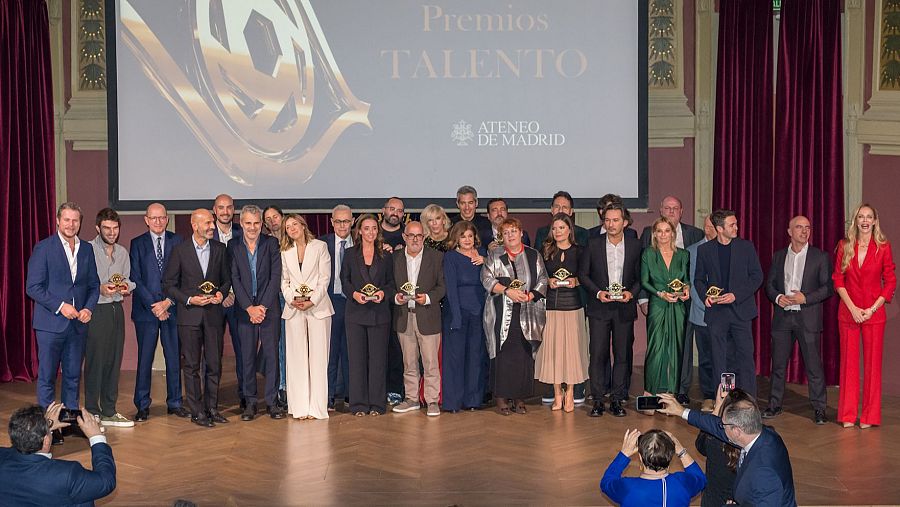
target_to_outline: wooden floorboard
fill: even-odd
[[[202,506],[263,505],[611,505],[598,489],[599,478],[620,447],[625,428],[672,430],[692,452],[696,432],[682,421],[660,415],[647,417],[630,410],[626,418],[588,418],[584,407],[569,415],[532,403],[527,415],[501,416],[490,410],[426,417],[424,412],[361,418],[338,412],[326,421],[271,420],[267,415],[249,423],[239,421],[233,366],[228,364],[219,399],[231,423],[206,430],[165,413],[165,386],[162,372],[154,372],[153,399],[150,420],[133,428],[111,428],[107,431],[118,468],[118,488],[99,505],[171,505],[177,498],[188,499]],[[771,422],[785,440],[791,454],[798,500],[801,505],[900,505],[900,482],[896,464],[900,451],[900,398],[885,396],[883,426],[868,430],[844,429],[833,423],[819,427],[810,422],[811,410],[805,396],[805,386],[788,385],[784,415]],[[0,384],[0,445],[10,445],[5,429],[12,409],[34,401],[34,383]],[[90,455],[84,439],[68,438],[64,446],[53,448],[54,456],[90,464]],[[132,417],[133,372],[122,372],[119,411]],[[834,421],[837,390],[830,387],[828,417]],[[767,381],[761,378],[760,392],[768,393]],[[634,386],[642,385],[637,367]],[[634,464],[627,473],[638,474]]]

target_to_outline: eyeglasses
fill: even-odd
[[[162,221],[167,220],[168,216],[153,216],[155,217],[146,216],[146,219],[150,221],[158,222]]]
[[[424,239],[424,234],[404,234],[404,237],[409,240],[420,241]]]
[[[332,223],[335,225],[348,225],[352,223],[352,220],[348,219],[341,220],[333,219],[332,218]]]

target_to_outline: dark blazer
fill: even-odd
[[[688,224],[682,222],[681,224],[683,238],[682,239],[685,249],[690,246],[704,239],[705,235],[703,230]],[[643,248],[647,248],[651,245],[652,237],[651,226],[646,226],[643,230],[640,237]]]
[[[231,277],[225,245],[215,240],[209,240],[210,256],[207,272],[205,278],[195,250],[193,239],[188,238],[172,249],[172,256],[164,273],[162,285],[165,294],[172,298],[177,303],[177,325],[200,325],[205,314],[213,318],[218,325],[224,325],[224,312],[221,304],[212,304],[204,306],[187,306],[187,298],[202,294],[198,287],[205,281],[209,281],[216,285],[223,296],[228,294],[231,287]]]
[[[395,292],[392,254],[384,251],[382,257],[376,252],[373,256],[372,267],[366,267],[360,244],[347,249],[342,263],[341,274],[342,290],[347,299],[345,314],[346,321],[362,325],[370,326],[390,324],[391,320],[391,298]],[[369,282],[383,291],[386,297],[379,303],[371,301],[361,305],[353,299],[353,292],[358,291]]]
[[[795,497],[792,469],[788,452],[781,437],[770,426],[763,426],[763,430],[746,455],[743,462],[738,468],[734,486],[734,499],[741,505],[751,505],[755,507],[785,507],[797,505]],[[706,432],[725,442],[728,441],[720,418],[709,414],[705,414],[692,409],[688,415],[688,423]]]
[[[318,238],[325,243],[326,243],[333,270],[335,265],[337,253],[335,249],[335,233],[330,233]],[[328,293],[330,297],[334,297],[334,273],[331,273],[331,276],[329,280]],[[347,246],[345,250],[345,257],[346,255],[346,250],[349,250],[350,246]],[[348,235],[347,239],[350,240],[350,236]]]
[[[130,264],[131,270],[130,279],[136,283],[131,315],[133,321],[144,322],[155,322],[159,320],[152,314],[151,305],[167,298],[162,289],[162,279],[165,269],[171,258],[172,249],[183,241],[181,237],[169,231],[164,231],[163,256],[163,272],[158,269],[156,254],[156,246],[149,231],[133,239],[130,246]],[[170,307],[169,311],[172,316],[176,315],[177,305]]]
[[[633,297],[628,303],[615,302],[611,303],[603,303],[596,297],[598,292],[607,290],[610,283],[606,255],[607,235],[603,234],[589,241],[587,252],[588,260],[584,266],[584,271],[578,274],[578,280],[587,292],[587,303],[585,313],[590,317],[606,319],[615,318],[627,321],[634,321],[637,317],[637,297],[641,287],[640,272],[640,263],[642,250],[638,238],[625,236],[625,253],[622,284],[626,290],[632,293]]]
[[[71,304],[78,310],[87,309],[93,312],[99,297],[99,281],[92,246],[88,241],[80,241],[77,256],[77,268],[75,281],[73,282],[67,257],[58,232],[39,242],[35,246],[29,259],[26,281],[26,294],[35,301],[33,320],[33,329],[57,333],[63,332],[71,322],[79,334],[87,331],[87,326],[76,319],[71,321],[57,311],[63,302]]]
[[[579,245],[587,247],[590,237],[589,230],[575,224],[574,232],[575,242]],[[550,232],[550,225],[539,228],[536,232],[534,248],[540,252],[543,252],[543,244]]]
[[[232,222],[232,238],[229,242],[242,239],[243,233],[242,228],[238,222]],[[214,221],[214,232],[213,239],[217,241],[221,242],[218,225],[218,223]]]
[[[257,244],[256,263],[257,285],[256,297],[252,297],[252,276],[248,256],[248,250],[243,238],[229,242],[227,249],[229,254],[232,289],[235,295],[235,303],[242,311],[241,316],[246,319],[250,319],[245,310],[250,306],[261,305],[270,310],[266,312],[265,321],[277,321],[281,316],[279,299],[282,271],[281,253],[278,240],[272,236],[260,235]]]
[[[810,245],[807,250],[806,259],[800,290],[806,297],[806,303],[801,306],[801,317],[803,321],[805,330],[811,332],[821,332],[823,328],[822,307],[821,303],[833,295],[831,275],[832,267],[828,254],[820,249]],[[788,248],[774,252],[772,264],[769,271],[765,289],[767,296],[773,304],[774,308],[772,328],[776,330],[785,330],[789,328],[785,320],[785,311],[775,302],[778,296],[785,293],[784,279],[785,275],[784,267]]]
[[[486,247],[493,240],[492,225],[488,218],[476,212],[472,220],[473,223],[478,231],[481,244]],[[462,220],[460,213],[456,213],[449,216],[452,225]]]
[[[94,500],[102,498],[111,493],[116,487],[116,468],[110,446],[104,442],[91,446],[92,462],[92,470],[87,470],[79,462],[48,458],[37,454],[23,454],[12,448],[0,448],[0,506],[79,505],[94,506]]]
[[[603,224],[588,229],[589,239],[597,238],[606,233],[602,232]],[[627,227],[625,230],[625,238],[630,237],[635,239],[639,238],[638,237],[637,231],[631,227]]]
[[[698,247],[697,264],[693,282],[699,295],[705,299],[706,290],[712,285],[723,287],[727,285],[729,292],[735,294],[735,301],[729,305],[715,305],[705,310],[705,322],[709,323],[711,319],[715,319],[720,313],[726,312],[730,306],[741,320],[748,321],[758,316],[758,309],[753,296],[763,283],[763,275],[758,256],[752,242],[736,237],[731,243],[732,247],[730,263],[729,278],[726,284],[721,279],[718,253],[717,250],[718,240],[712,240],[703,244]]]
[[[419,255],[423,255],[416,285],[420,286],[416,290],[416,294],[426,294],[430,300],[430,304],[420,306],[417,302],[415,308],[416,322],[421,334],[439,334],[442,328],[441,319],[441,307],[440,303],[446,294],[446,290],[443,269],[443,253],[431,248],[423,248]],[[409,310],[408,304],[397,305],[395,297],[402,292],[400,288],[408,279],[405,249],[401,249],[394,253],[393,257],[394,291],[389,296],[394,306],[394,329],[399,333],[406,332]]]

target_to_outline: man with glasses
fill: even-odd
[[[328,366],[327,372],[328,382],[328,410],[333,412],[338,392],[342,395],[345,406],[349,408],[349,362],[346,331],[344,320],[346,304],[346,298],[342,292],[341,277],[342,263],[346,250],[353,246],[353,240],[350,233],[353,223],[353,217],[351,208],[343,204],[339,204],[332,209],[331,222],[334,232],[325,235],[320,239],[326,243],[331,260],[332,271],[329,283],[328,292],[334,311],[331,321],[331,329]]]
[[[403,243],[402,232],[402,224],[405,214],[404,203],[399,197],[391,197],[385,203],[382,210],[382,215],[381,226],[383,239],[386,250],[391,251],[398,249]]]
[[[176,321],[176,307],[173,301],[164,294],[161,285],[162,275],[170,259],[172,249],[182,242],[182,238],[167,230],[168,218],[165,206],[159,203],[148,205],[144,219],[148,231],[133,239],[130,246],[130,277],[136,286],[133,292],[131,317],[135,327],[138,346],[137,369],[135,383],[134,403],[137,410],[133,421],[142,422],[149,418],[152,366],[158,340],[162,345],[166,368],[167,398],[167,412],[185,418],[190,414],[182,407],[182,391],[180,369],[179,343]]]
[[[424,371],[424,399],[427,405],[427,416],[440,416],[439,404],[441,384],[441,377],[438,360],[441,340],[441,315],[440,302],[445,294],[442,253],[434,249],[424,247],[424,230],[420,222],[413,221],[406,224],[404,235],[405,249],[393,256],[396,293],[393,297],[394,309],[394,327],[398,334],[403,356],[405,400],[392,408],[394,412],[401,413],[418,410],[420,406],[419,399],[419,364],[420,356]]]

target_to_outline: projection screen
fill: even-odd
[[[452,207],[456,189],[462,185],[476,186],[483,203],[494,195],[507,198],[511,208],[545,210],[554,191],[567,190],[587,209],[600,196],[612,192],[624,196],[631,207],[647,206],[647,2],[628,0],[107,0],[110,202],[118,209],[135,210],[159,200],[176,210],[208,205],[216,194],[229,193],[240,203],[278,204],[291,209],[327,210],[340,201],[361,209],[380,207],[386,196],[401,196],[410,210],[434,201]]]

